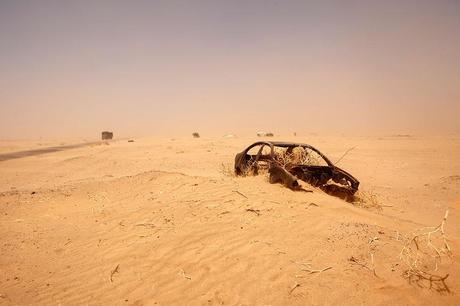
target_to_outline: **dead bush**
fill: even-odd
[[[404,237],[402,239],[404,244],[399,256],[400,260],[405,264],[407,269],[404,271],[403,275],[409,282],[425,288],[433,289],[439,292],[451,292],[445,282],[449,275],[447,272],[441,272],[441,264],[447,259],[452,259],[452,252],[446,237],[444,228],[446,224],[448,215],[448,209],[439,225],[432,227],[424,227],[413,232],[408,238]]]
[[[315,152],[306,150],[301,147],[297,147],[293,148],[291,152],[284,148],[280,148],[276,147],[274,154],[274,160],[277,164],[286,169],[290,169],[292,167],[296,165],[321,165],[322,161],[321,157]]]
[[[376,193],[372,191],[368,191],[358,190],[354,196],[353,204],[356,206],[368,209],[373,209],[382,210],[383,206]]]

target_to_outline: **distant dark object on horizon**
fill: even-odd
[[[275,135],[271,132],[259,132],[261,131],[257,132],[257,136],[260,137],[272,137]]]
[[[102,134],[102,140],[108,140],[113,139],[113,132],[105,131],[103,131]]]
[[[135,141],[131,139],[129,140],[127,141],[129,142],[133,142]]]
[[[412,136],[414,135],[406,134],[399,134],[395,135],[395,137],[408,138],[414,137]]]
[[[196,132],[195,132],[191,135],[195,138],[200,138],[200,134]]]

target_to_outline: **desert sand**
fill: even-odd
[[[133,143],[124,139],[0,161],[0,304],[11,305],[332,305],[458,305],[460,285],[460,137],[436,137],[408,136],[357,137],[307,135],[273,138],[313,144],[335,162],[348,148],[355,147],[337,164],[360,180],[361,203],[348,203],[303,183],[312,193],[292,191],[278,184],[269,184],[266,175],[239,177],[232,175],[234,155],[259,138],[255,137],[224,138],[220,137],[194,139],[190,136],[175,138],[135,138]],[[401,252],[414,231],[440,224],[447,210],[449,214],[443,230],[453,256],[443,254],[436,270],[422,262],[420,269],[432,271],[434,275],[448,276],[443,283],[406,278],[408,266]],[[0,154],[78,143],[83,140],[1,141]],[[434,246],[443,247],[439,231],[433,235]]]

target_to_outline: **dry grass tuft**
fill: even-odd
[[[233,165],[229,163],[221,163],[221,167],[219,172],[223,174],[224,176],[231,177],[236,177],[235,171]]]
[[[306,150],[301,147],[296,147],[290,152],[286,151],[288,149],[276,147],[274,154],[274,159],[277,164],[287,169],[291,168],[292,166],[301,164],[306,165],[321,165],[324,163],[319,155],[315,152],[310,150]]]
[[[237,176],[235,172],[234,165],[229,163],[221,163],[221,168],[220,166],[219,172],[225,176],[233,178]],[[255,163],[254,161],[249,161],[247,166],[243,169],[242,170],[242,174],[241,172],[240,176],[247,176],[254,175],[254,171]],[[268,173],[268,165],[265,167],[259,163],[258,172],[258,174],[261,174]]]
[[[369,209],[373,209],[382,210],[383,206],[376,193],[372,191],[366,191],[358,190],[354,196],[354,199],[353,204],[356,206]]]

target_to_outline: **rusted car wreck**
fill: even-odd
[[[270,183],[277,183],[279,182],[292,189],[301,189],[300,185],[296,179],[299,179],[321,189],[328,194],[350,201],[354,201],[354,195],[358,189],[359,185],[359,181],[350,174],[336,166],[322,153],[311,145],[299,143],[260,141],[251,145],[241,152],[236,155],[234,168],[236,175],[246,175],[250,174],[257,175],[260,170],[268,170]]]

